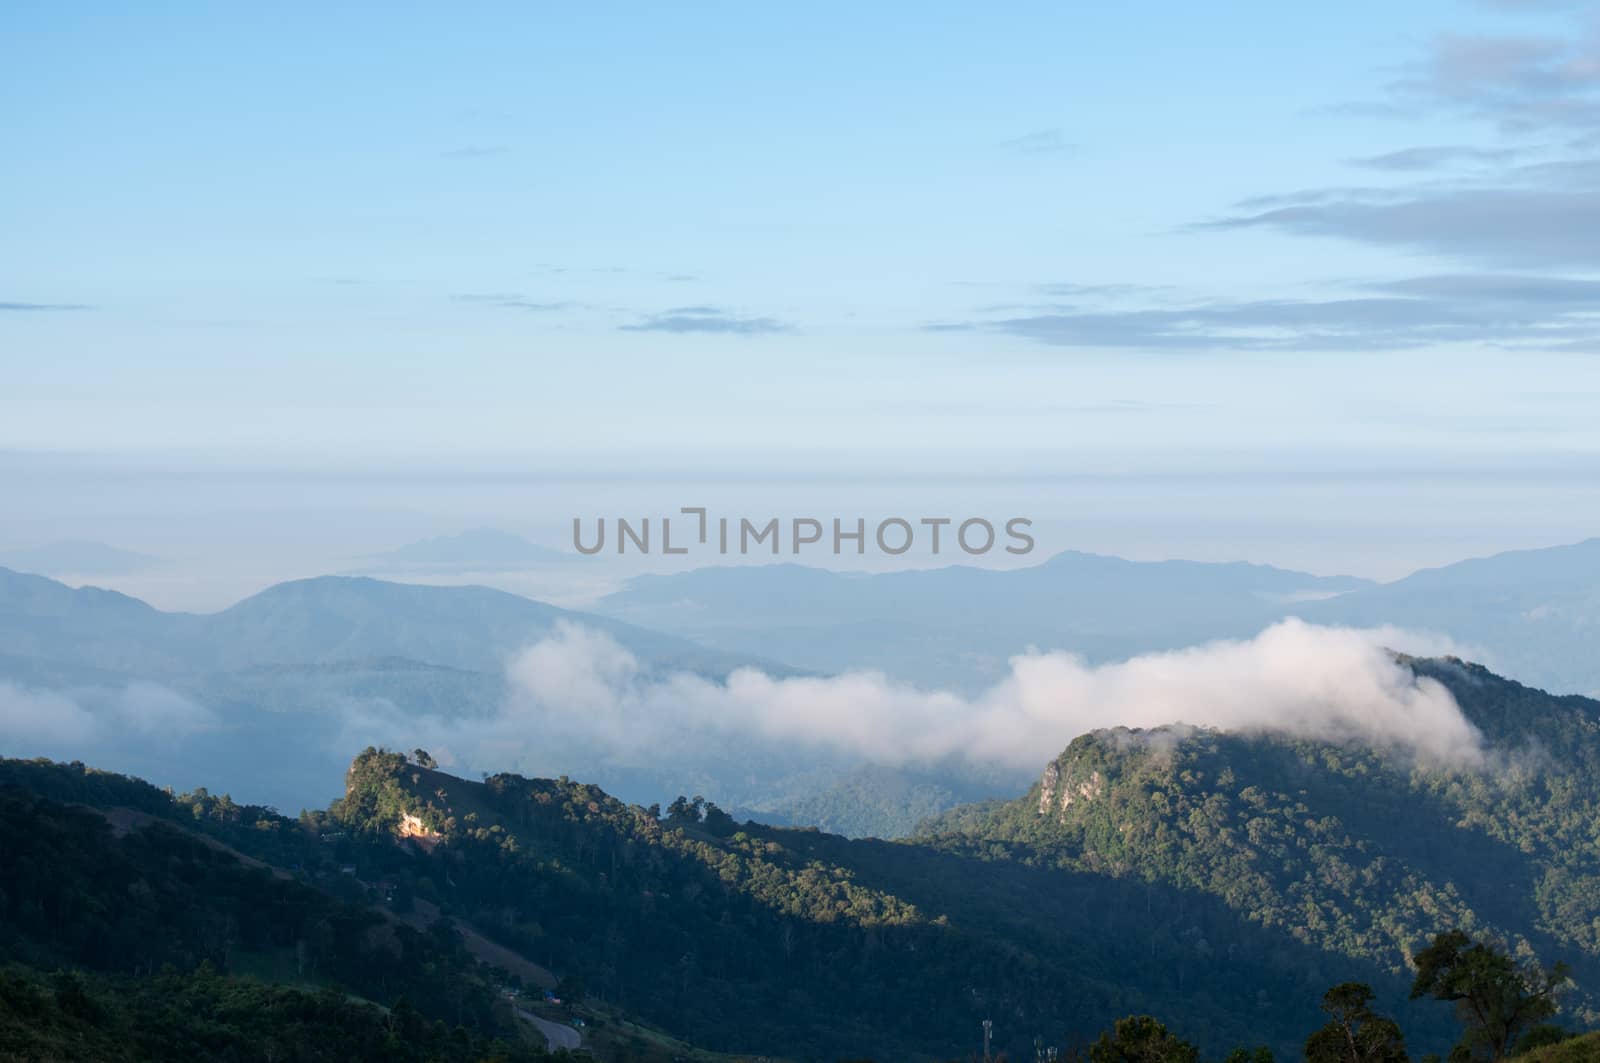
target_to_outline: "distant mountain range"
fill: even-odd
[[[578,560],[578,555],[537,545],[519,536],[487,527],[483,527],[460,533],[421,540],[364,559],[367,564],[389,570],[417,569],[494,571]]]
[[[364,578],[328,577],[279,584],[216,614],[166,613],[128,595],[0,569],[0,738],[9,752],[64,755],[75,747],[111,766],[166,781],[189,780],[211,785],[226,780],[253,800],[297,808],[337,792],[348,741],[380,740],[422,717],[446,722],[491,716],[511,699],[506,668],[515,656],[568,623],[605,634],[636,658],[645,673],[687,673],[716,679],[743,665],[782,675],[791,670],[761,658],[715,650],[608,618],[562,609],[489,588],[409,585]],[[652,795],[670,779],[688,776],[703,782],[716,771],[714,757],[693,765],[662,761],[657,771],[620,775],[603,767],[600,750],[552,736],[540,763],[566,760],[634,796]],[[744,773],[761,760],[741,750],[727,754],[746,763],[730,773]],[[817,767],[810,763],[759,777],[774,780]],[[774,792],[766,784],[739,792],[746,801]],[[538,735],[516,735],[520,748],[538,748]],[[173,732],[176,711],[188,729]]]
[[[1364,626],[1386,624],[1447,634],[1463,645],[1464,651],[1493,665],[1499,671],[1557,692],[1595,694],[1600,692],[1600,538],[1571,545],[1509,552],[1418,572],[1396,582],[1359,589],[1334,599],[1302,605],[1294,611],[1308,621]]]
[[[67,753],[71,735],[99,719],[88,753],[112,767],[167,781],[228,782],[249,798],[295,808],[337,791],[340,763],[352,741],[396,739],[416,728],[448,732],[451,720],[489,720],[513,728],[500,713],[516,694],[507,678],[508,661],[567,622],[607,635],[637,659],[645,677],[687,672],[716,681],[745,665],[778,675],[876,668],[923,688],[981,690],[1005,673],[1007,658],[1030,646],[1069,650],[1096,662],[1254,633],[1287,614],[1324,624],[1389,625],[1443,633],[1502,671],[1555,691],[1600,691],[1600,654],[1593,653],[1600,616],[1600,541],[1458,563],[1385,584],[1242,564],[1148,563],[1071,552],[1024,571],[961,568],[856,576],[794,566],[716,568],[637,580],[587,613],[481,587],[412,585],[366,578],[328,577],[279,584],[215,614],[166,613],[127,595],[0,569],[0,737],[11,752]],[[559,720],[531,723],[476,751],[484,766],[581,773],[630,800],[654,800],[669,789],[698,792],[759,817],[853,834],[902,835],[922,815],[1007,790],[1016,779],[913,765],[889,768],[838,750],[683,730],[668,748],[632,749],[623,757],[595,729]]]
[[[403,584],[360,577],[322,577],[277,584],[221,612],[210,614],[168,613],[123,594],[89,587],[75,589],[46,578],[0,569],[0,654],[49,660],[60,664],[149,676],[229,671],[265,666],[398,658],[464,670],[500,672],[511,655],[552,632],[560,620],[605,632],[650,666],[719,676],[740,665],[777,666],[750,655],[704,649],[682,639],[600,616],[567,610],[489,588]]]
[[[513,722],[504,713],[520,696],[507,671],[518,654],[570,624],[608,636],[637,659],[643,678],[688,674],[718,681],[741,666],[784,677],[795,670],[770,659],[702,647],[679,637],[481,587],[415,585],[354,577],[323,577],[275,585],[223,611],[204,615],[161,611],[125,594],[0,569],[0,749],[14,754],[82,757],[163,782],[235,787],[242,798],[295,810],[337,794],[349,745],[402,740],[414,731],[451,731],[475,744],[474,767],[522,766],[585,775],[631,800],[653,801],[670,792],[704,793],[754,814],[858,833],[907,833],[919,817],[1015,784],[1015,778],[943,778],[935,785],[900,769],[871,769],[853,754],[685,732],[671,748],[635,748],[625,757],[581,722],[531,715]]]
[[[681,635],[708,646],[743,652],[762,645],[768,655],[805,669],[826,672],[876,668],[912,682],[971,688],[987,684],[1006,672],[1008,658],[1029,648],[1069,649],[1097,662],[1155,649],[1176,648],[1219,637],[1250,634],[1304,603],[1372,587],[1371,581],[1341,576],[1325,577],[1246,563],[1142,562],[1068,551],[1030,568],[1002,571],[956,566],[927,570],[860,575],[789,565],[708,568],[677,575],[639,577],[593,606],[597,612]]]
[[[791,565],[708,568],[677,575],[640,577],[592,606],[596,611],[732,652],[756,652],[811,670],[881,669],[908,681],[974,689],[1004,674],[1008,658],[1030,646],[1071,651],[1097,662],[1250,634],[1287,615],[1327,624],[1398,627],[1450,636],[1473,655],[1509,674],[1560,692],[1600,692],[1600,538],[1573,545],[1506,553],[1420,572],[1387,585],[1343,576],[1323,577],[1257,565],[1134,561],[1069,551],[1028,569],[1001,571],[959,567],[859,576]]]

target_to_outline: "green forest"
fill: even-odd
[[[1410,665],[1446,683],[1501,757],[1494,770],[1431,765],[1365,747],[1180,729],[1096,732],[1076,740],[1019,800],[955,809],[896,842],[739,822],[698,796],[650,807],[626,804],[581,781],[500,775],[467,781],[441,771],[426,752],[365,751],[352,762],[343,799],[293,818],[202,791],[180,795],[74,763],[0,761],[0,959],[5,963],[3,1051],[18,1059],[540,1059],[545,1045],[519,1011],[585,1022],[584,1050],[603,1058],[968,1059],[988,1048],[993,1057],[1112,1060],[1499,1059],[1524,1051],[1559,1060],[1590,1049],[1600,971],[1600,714],[1594,701],[1547,696],[1452,661]]]

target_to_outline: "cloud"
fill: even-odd
[[[87,304],[63,303],[4,302],[0,302],[0,312],[76,312],[93,310],[97,308]]]
[[[9,750],[23,751],[35,749],[35,744],[79,743],[87,740],[95,731],[94,719],[71,698],[53,691],[29,689],[0,679],[0,735]]]
[[[1392,116],[1434,121],[1463,119],[1484,124],[1497,134],[1497,143],[1421,146],[1349,160],[1355,165],[1392,175],[1427,174],[1429,180],[1382,188],[1326,188],[1279,192],[1242,201],[1233,216],[1193,227],[1205,231],[1268,229],[1299,236],[1330,237],[1483,265],[1496,270],[1567,270],[1600,268],[1600,243],[1591,238],[1600,223],[1600,104],[1600,21],[1586,27],[1529,34],[1439,34],[1384,87],[1384,98],[1376,107]],[[1511,11],[1556,10],[1577,5],[1505,0],[1492,5]],[[1552,157],[1550,162],[1518,164],[1533,154]]]
[[[1001,151],[1013,155],[1039,157],[1048,156],[1059,156],[1075,153],[1078,149],[1076,145],[1068,141],[1063,130],[1059,128],[1047,128],[1003,141],[998,146]]]
[[[1088,298],[1117,299],[1142,296],[1153,296],[1173,292],[1171,287],[1126,283],[1105,283],[1093,284],[1071,283],[1047,283],[1034,285],[1032,290],[1041,294],[1065,298]]]
[[[1415,147],[1372,156],[1351,159],[1349,164],[1375,170],[1404,172],[1437,170],[1458,163],[1481,164],[1504,163],[1511,161],[1521,153],[1514,149],[1492,149],[1458,145],[1449,146]]]
[[[134,681],[119,691],[87,696],[91,709],[124,729],[146,735],[184,736],[214,730],[220,723],[210,709],[163,685],[144,681]]]
[[[1600,268],[1600,243],[1592,235],[1600,230],[1600,189],[1558,187],[1499,187],[1470,189],[1418,190],[1394,202],[1372,202],[1348,198],[1283,207],[1206,224],[1201,228],[1226,229],[1271,228],[1299,235],[1336,237],[1513,268]]]
[[[1041,313],[933,325],[934,329],[1000,332],[1059,347],[1168,351],[1257,351],[1394,350],[1467,343],[1531,349],[1600,350],[1600,281],[1516,274],[1441,274],[1366,285],[1374,294],[1342,299],[1214,301],[1185,307],[1080,310],[1069,306]]]
[[[1430,109],[1448,111],[1490,122],[1504,132],[1519,133],[1546,130],[1595,127],[1600,121],[1600,34],[1592,30],[1584,35],[1489,35],[1443,34],[1435,39],[1423,60],[1412,65],[1388,88],[1393,99]]]
[[[1249,640],[1220,642],[1093,667],[1071,654],[1032,652],[1012,659],[1009,676],[978,696],[922,689],[867,672],[824,678],[777,678],[746,668],[719,682],[684,673],[654,674],[608,636],[569,624],[523,653],[508,668],[513,694],[497,714],[477,720],[406,720],[380,714],[352,722],[367,735],[384,734],[398,745],[445,749],[462,767],[505,771],[538,757],[539,750],[575,735],[609,751],[618,762],[652,763],[680,744],[725,739],[845,754],[887,764],[932,764],[951,758],[1032,773],[1084,732],[1113,726],[1152,727],[1176,723],[1240,732],[1370,744],[1464,767],[1482,763],[1483,740],[1442,685],[1402,667],[1385,647],[1435,653],[1448,648],[1439,641],[1390,629],[1367,631],[1318,627],[1290,619]]]
[[[1279,193],[1261,194],[1239,200],[1234,203],[1235,210],[1260,211],[1282,207],[1323,204],[1344,201],[1381,203],[1388,202],[1400,202],[1412,197],[1415,193],[1407,188],[1348,187],[1305,189]],[[1198,223],[1190,228],[1201,230],[1218,227],[1218,222]]]
[[[215,729],[220,723],[211,710],[161,684],[137,681],[120,688],[90,687],[55,690],[29,688],[0,679],[0,743],[13,750],[81,756],[86,747],[116,743],[131,736],[182,737]]]
[[[898,399],[862,401],[856,408],[870,412],[941,418],[972,417],[988,418],[998,414],[1010,417],[1057,417],[1080,415],[1143,415],[1212,408],[1211,404],[1151,401],[1143,399],[1109,398],[1103,401],[1070,402],[1021,395],[1017,400],[1000,403],[990,398],[945,400]],[[829,403],[828,411],[840,410],[840,403]]]
[[[741,317],[719,308],[707,306],[687,306],[670,309],[657,314],[653,314],[638,322],[620,326],[621,331],[644,332],[728,334],[747,336],[794,331],[791,326],[770,317]]]
[[[1370,285],[1374,289],[1406,295],[1481,300],[1504,303],[1572,305],[1591,311],[1600,310],[1600,280],[1526,275],[1486,274],[1450,274],[1419,277]]]
[[[469,145],[441,152],[440,157],[447,160],[460,161],[473,160],[507,154],[510,148],[500,145],[492,145],[486,146]]]
[[[574,308],[580,304],[570,301],[541,302],[529,299],[518,293],[468,293],[451,295],[451,300],[459,303],[489,306],[499,308],[541,313],[559,311]]]

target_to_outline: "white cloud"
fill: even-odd
[[[508,669],[514,696],[495,715],[473,720],[406,720],[377,708],[349,721],[370,736],[374,726],[407,747],[417,742],[465,767],[480,770],[526,769],[539,761],[539,751],[578,738],[621,762],[643,763],[704,741],[728,740],[829,750],[892,764],[931,763],[951,756],[1033,772],[1086,731],[1113,726],[1153,727],[1171,723],[1380,745],[1458,764],[1480,763],[1483,741],[1445,687],[1398,664],[1388,647],[1429,654],[1450,650],[1438,640],[1398,631],[1325,628],[1289,619],[1248,640],[1219,642],[1092,667],[1071,654],[1031,652],[1013,659],[1008,677],[978,696],[920,689],[868,671],[832,677],[777,678],[745,668],[721,683],[688,674],[653,675],[608,636],[568,624],[521,654]]]
[[[216,727],[218,721],[210,710],[160,683],[137,681],[121,688],[93,687],[53,690],[26,687],[0,679],[0,738],[6,753],[14,755],[51,755],[79,757],[94,746],[136,734],[142,736],[181,737]]]
[[[218,721],[209,709],[163,685],[136,680],[119,691],[97,700],[108,716],[118,724],[144,734],[181,736],[213,729]]]
[[[94,733],[93,718],[70,698],[57,692],[25,688],[8,681],[0,681],[0,740],[4,740],[8,752],[31,753],[33,743],[53,744],[85,741]]]

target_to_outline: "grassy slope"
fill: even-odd
[[[1544,1047],[1518,1057],[1515,1063],[1595,1063],[1600,1060],[1600,1031],[1575,1037],[1558,1044]]]

